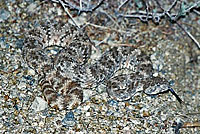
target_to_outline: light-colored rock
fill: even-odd
[[[48,106],[47,102],[43,99],[40,97],[36,97],[31,106],[32,109],[36,112],[41,111],[47,108]]]

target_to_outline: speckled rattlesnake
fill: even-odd
[[[141,91],[149,95],[158,94],[162,92],[171,91],[181,103],[181,100],[169,86],[168,82],[163,78],[157,77],[153,77],[153,67],[150,58],[139,49],[129,46],[113,47],[103,53],[101,57],[93,64],[90,64],[90,60],[92,52],[92,44],[87,35],[81,30],[72,25],[68,24],[45,23],[34,29],[27,32],[23,49],[23,57],[27,64],[39,74],[39,78],[38,83],[41,87],[44,96],[50,106],[60,110],[65,109],[72,109],[80,105],[83,100],[83,90],[86,88],[99,87],[97,86],[103,83],[109,96],[119,101],[127,100],[133,97],[136,92]]]

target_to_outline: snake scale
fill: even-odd
[[[43,94],[46,100],[51,107],[61,110],[66,109],[74,109],[82,103],[83,99],[83,91],[87,88],[95,88],[104,83],[107,92],[110,97],[119,101],[123,101],[131,99],[137,92],[141,91],[148,95],[154,95],[170,91],[177,99],[180,103],[182,101],[170,86],[166,79],[159,77],[154,77],[152,63],[148,55],[147,55],[138,48],[136,48],[129,46],[118,46],[112,47],[102,53],[101,57],[92,64],[90,61],[94,45],[90,40],[84,30],[70,24],[52,23],[47,22],[42,24],[39,26],[26,32],[22,54],[23,58],[30,68],[34,69],[39,75],[38,83]]]

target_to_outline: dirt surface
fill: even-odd
[[[174,21],[161,9],[156,1],[151,0],[148,4],[148,9],[149,15],[143,13],[147,11],[147,4],[140,0],[112,0],[98,1],[94,0],[90,7],[83,5],[80,9],[80,5],[72,2],[69,9],[68,7],[63,8],[62,4],[57,0],[50,1],[46,0],[0,0],[0,94],[0,133],[92,133],[129,133],[155,133],[198,134],[200,130],[200,50],[197,43],[200,42],[200,5],[198,0],[191,0],[179,1],[171,8],[170,15],[178,14]],[[169,93],[161,94],[157,96],[149,96],[142,94],[134,96],[131,100],[124,102],[118,102],[109,98],[105,92],[101,92],[102,88],[96,90],[94,94],[90,91],[86,92],[86,100],[81,106],[74,110],[70,111],[57,111],[45,105],[43,110],[39,110],[33,107],[33,104],[38,97],[42,99],[42,94],[39,90],[37,83],[38,76],[25,63],[21,56],[24,38],[27,30],[32,29],[43,22],[50,21],[54,21],[74,24],[73,19],[78,26],[86,28],[86,32],[95,46],[103,51],[108,47],[124,45],[133,46],[141,49],[150,56],[155,70],[155,74],[163,77],[170,81],[172,87],[183,101],[182,105],[177,101],[173,95]],[[172,4],[173,0],[159,0],[160,4],[164,9],[168,9]],[[162,15],[157,20],[153,17],[157,15]],[[189,37],[187,33],[190,33],[193,38]],[[45,100],[40,102],[45,104]],[[84,10],[92,10],[87,12]],[[128,17],[127,15],[133,15]]]

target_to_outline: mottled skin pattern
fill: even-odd
[[[51,107],[61,110],[64,109],[74,109],[82,103],[83,99],[83,90],[86,88],[95,88],[104,83],[107,92],[110,97],[119,101],[131,99],[137,92],[142,91],[148,95],[154,95],[169,91],[181,102],[181,100],[169,85],[169,83],[163,78],[157,77],[153,77],[153,69],[151,61],[149,57],[139,49],[128,46],[111,47],[103,53],[99,59],[92,64],[88,61],[91,59],[92,47],[93,45],[86,34],[81,30],[70,24],[65,25],[47,22],[46,24],[42,24],[38,27],[29,31],[25,38],[23,51],[22,55],[27,64],[38,73],[39,77],[38,83],[46,100]]]
[[[109,79],[109,80],[105,82],[109,96],[119,101],[129,100],[133,96],[139,91],[142,90],[142,85],[141,81],[143,80],[143,76],[136,74],[133,72],[132,72],[125,70],[119,70],[117,73],[117,75],[115,75]]]
[[[66,25],[51,23],[47,22],[47,24],[42,24],[38,27],[34,29],[29,31],[25,38],[23,50],[22,54],[24,59],[29,66],[29,67],[33,69],[38,73],[39,77],[38,83],[45,98],[49,105],[54,108],[59,110],[66,109],[73,109],[80,105],[83,99],[83,91],[80,80],[80,75],[83,70],[81,69],[87,62],[91,54],[91,49],[92,45],[88,37],[83,32],[72,25]],[[56,53],[52,53],[51,50],[56,50]]]
[[[59,76],[55,70],[48,75],[49,76],[41,75],[39,80],[38,81],[39,85],[40,85],[44,96],[50,106],[56,109],[61,109],[59,110],[66,109],[73,109],[80,105],[83,99],[83,91],[79,83],[71,80],[72,79],[64,78]]]

